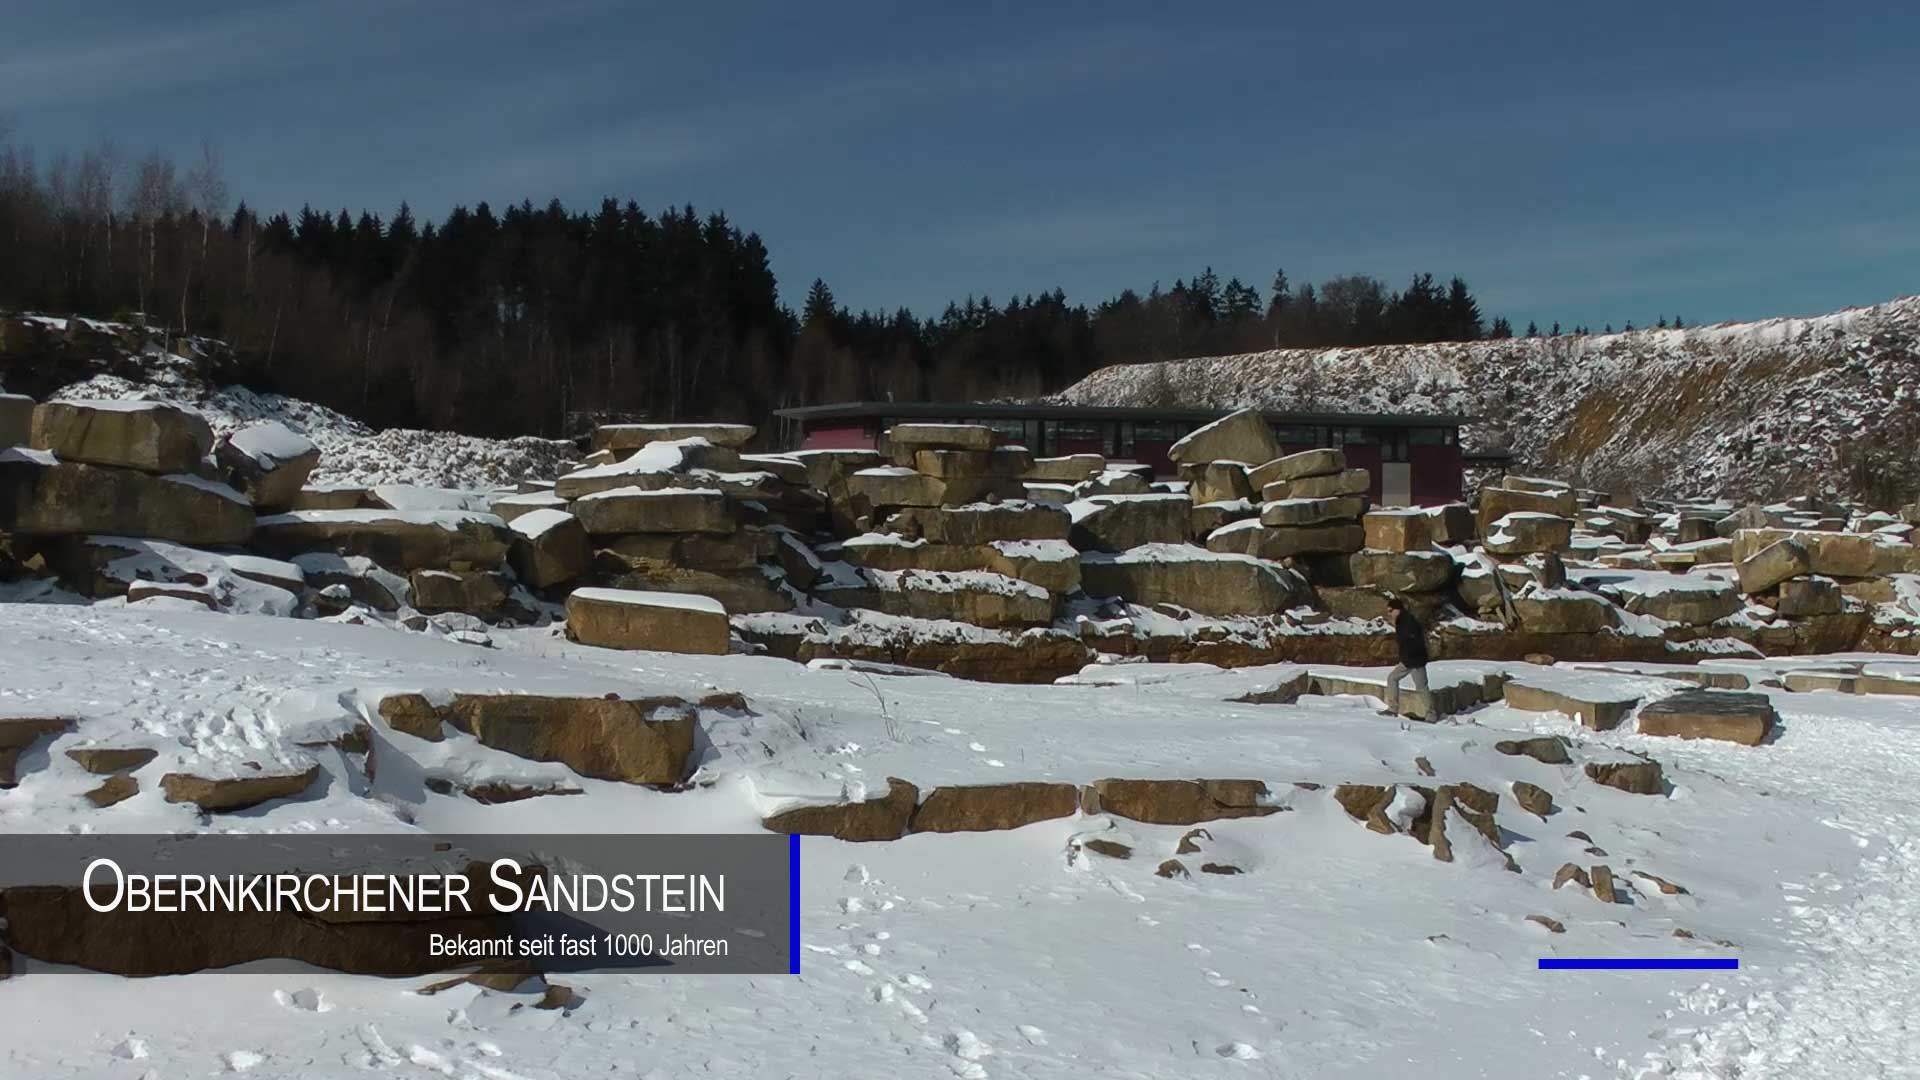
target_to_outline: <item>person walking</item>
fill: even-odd
[[[1390,714],[1403,715],[1400,705],[1400,682],[1410,675],[1414,689],[1427,696],[1429,706],[1427,720],[1439,720],[1438,708],[1430,691],[1426,668],[1429,658],[1425,626],[1407,606],[1403,598],[1396,593],[1389,596],[1387,604],[1393,615],[1398,661],[1388,675],[1386,704]]]

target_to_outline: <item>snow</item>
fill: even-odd
[[[52,451],[22,446],[13,446],[0,451],[0,463],[23,462],[49,466],[57,464],[58,460]]]
[[[476,490],[510,484],[529,477],[551,477],[568,469],[581,456],[570,441],[525,437],[495,440],[449,432],[396,429],[377,431],[341,413],[310,402],[235,385],[216,387],[203,380],[192,360],[175,354],[150,354],[139,358],[146,364],[141,382],[114,375],[101,375],[57,390],[53,397],[99,407],[133,409],[172,404],[204,416],[218,437],[234,433],[261,421],[275,421],[319,447],[322,455],[310,478],[311,485],[365,486],[398,483]]]
[[[382,484],[369,487],[369,494],[394,510],[415,511],[428,511],[459,510],[484,512],[489,510],[489,502],[483,494],[473,491],[412,484]]]
[[[55,402],[78,404],[98,411],[130,413],[152,411],[166,407],[167,403],[154,401],[89,400],[68,398],[57,394],[48,400]]]
[[[706,596],[654,591],[591,587],[572,590],[571,596],[587,601],[659,608],[666,608],[704,612],[726,616],[725,607],[718,601]]]
[[[296,459],[317,449],[313,442],[277,421],[263,421],[242,428],[231,433],[227,438],[233,447],[264,468],[272,468],[282,463]]]
[[[326,524],[376,524],[386,522],[436,525],[448,531],[457,531],[462,525],[475,524],[505,525],[502,519],[490,513],[473,511],[352,509],[348,510],[300,510],[259,518],[257,524],[261,528],[293,523]]]
[[[168,474],[161,477],[165,481],[191,487],[214,494],[233,502],[250,507],[252,502],[243,494],[226,484],[191,474]]]
[[[0,830],[14,832],[747,832],[773,807],[872,796],[896,775],[920,785],[1193,777],[1264,779],[1274,815],[1206,823],[1186,879],[1154,876],[1189,830],[1084,813],[1008,832],[914,835],[886,844],[802,838],[801,976],[564,976],[585,1001],[571,1012],[526,1009],[533,996],[463,987],[429,997],[411,992],[431,980],[230,973],[136,980],[82,973],[45,976],[25,957],[0,988],[0,1077],[201,1076],[226,1070],[330,1080],[377,1074],[539,1078],[582,1076],[1368,1077],[1403,1061],[1427,1077],[1865,1077],[1911,1073],[1920,940],[1920,698],[1759,690],[1782,714],[1778,738],[1760,748],[1584,730],[1567,717],[1488,704],[1434,726],[1381,716],[1365,696],[1307,697],[1285,706],[1231,700],[1311,670],[1373,684],[1383,667],[1099,663],[1053,686],[996,686],[862,662],[622,652],[579,646],[546,629],[496,630],[491,651],[389,627],[219,614],[176,605],[0,605],[0,649],[10,658],[0,715],[79,715],[79,727],[30,752],[20,787],[0,793]],[[494,692],[698,696],[741,691],[750,709],[703,715],[695,783],[673,792],[582,778],[556,763],[522,761],[454,731],[435,744],[387,729],[376,710],[387,693]],[[1497,820],[1523,873],[1508,873],[1461,818],[1448,819],[1457,862],[1349,819],[1322,785],[1398,784],[1386,816],[1405,822],[1421,809],[1412,786],[1461,781],[1501,794]],[[325,777],[304,796],[209,821],[158,791],[158,777],[181,766],[240,775],[248,764],[318,764]],[[1685,688],[1657,673],[1437,660],[1436,686],[1504,676],[1645,696]],[[81,745],[153,748],[138,796],[105,811],[79,797],[96,782],[63,753]],[[1539,956],[1737,956],[1738,972],[1574,974],[1535,971]],[[1851,653],[1825,657],[1711,658],[1705,666],[1759,676],[1814,669],[1914,674],[1920,660]],[[1587,782],[1583,761],[1655,757],[1674,789],[1669,797],[1629,795]],[[426,789],[423,778],[577,787],[581,795],[488,805]],[[1548,885],[1562,863],[1609,864],[1629,902],[1603,905],[1583,889]],[[1494,742],[1543,732],[1571,739],[1573,766],[1495,753]],[[370,722],[381,762],[374,778],[321,741]],[[1546,787],[1559,809],[1544,822],[1512,805],[1512,783]],[[593,589],[585,597],[698,606],[705,598]],[[1095,837],[1132,846],[1131,860],[1106,859],[1084,848]],[[802,627],[817,616],[777,613],[735,621]],[[905,621],[863,612],[860,632],[887,634]],[[1677,881],[1688,893],[1665,896],[1636,870]],[[1241,867],[1234,877],[1200,873],[1207,860]],[[1563,922],[1563,935],[1525,921],[1533,913]],[[1018,637],[950,624],[985,641]]]
[[[550,508],[544,508],[531,511],[517,516],[508,523],[508,527],[523,536],[530,538],[538,538],[552,529],[574,519],[573,515],[563,510]]]

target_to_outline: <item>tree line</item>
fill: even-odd
[[[134,159],[107,144],[41,164],[0,135],[0,308],[141,321],[172,335],[218,338],[232,347],[249,384],[316,401],[381,426],[423,426],[489,434],[573,435],[601,418],[738,419],[765,424],[773,407],[845,400],[936,400],[1023,397],[1054,391],[1107,364],[1281,348],[1471,340],[1514,335],[1505,318],[1486,319],[1465,281],[1416,274],[1401,290],[1362,274],[1294,286],[1281,271],[1263,291],[1211,271],[1088,306],[1070,303],[1063,292],[957,301],[936,316],[848,310],[824,281],[814,280],[797,310],[782,303],[764,242],[720,213],[701,214],[689,205],[649,214],[629,199],[571,212],[560,204],[456,207],[439,221],[420,220],[404,202],[391,216],[314,210],[266,215],[231,197],[216,152],[207,146],[184,168],[157,150]]]

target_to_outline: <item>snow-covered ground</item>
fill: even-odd
[[[1372,698],[1307,696],[1288,706],[1232,701],[1298,674],[1293,665],[1226,671],[1196,664],[1102,666],[1059,686],[1002,686],[743,656],[688,657],[582,648],[545,629],[497,630],[490,650],[396,629],[176,610],[152,601],[135,606],[0,605],[0,650],[9,658],[0,715],[79,715],[80,726],[23,758],[21,786],[0,794],[0,829],[12,832],[234,830],[337,832],[747,831],[795,800],[877,793],[893,775],[921,785],[1118,777],[1263,779],[1283,813],[1207,824],[1200,855],[1246,872],[1157,878],[1186,829],[1083,814],[1009,832],[913,835],[891,843],[803,839],[801,976],[566,976],[585,1000],[571,1011],[518,1008],[528,997],[466,987],[422,997],[422,980],[216,974],[145,980],[28,971],[0,984],[0,1077],[525,1077],[1327,1077],[1412,1073],[1429,1077],[1773,1077],[1913,1075],[1920,867],[1920,698],[1767,691],[1784,719],[1777,739],[1758,748],[1579,730],[1566,717],[1488,705],[1436,726],[1383,717]],[[711,723],[695,788],[671,794],[578,777],[452,738],[431,744],[375,724],[382,766],[370,782],[336,752],[292,747],[370,716],[384,693],[431,689],[695,695],[740,690],[752,712]],[[1348,817],[1318,783],[1473,783],[1502,794],[1498,820],[1521,873],[1507,873],[1490,847],[1462,842],[1452,864],[1405,836],[1380,836]],[[326,774],[305,797],[203,822],[190,807],[164,802],[150,779],[186,761],[205,766],[307,754]],[[94,743],[158,749],[135,798],[100,811],[78,797],[92,783],[62,751]],[[1738,973],[1539,972],[1540,956],[1738,956]],[[566,780],[585,794],[489,805],[424,789],[421,775]],[[1593,785],[1579,766],[1634,751],[1665,763],[1670,794],[1644,797]],[[1564,862],[1612,865],[1630,902],[1609,905],[1550,880]],[[1560,767],[1493,751],[1516,732],[1571,736],[1576,763]],[[1518,809],[1508,789],[1516,779],[1540,785],[1560,808],[1544,821]],[[1436,663],[1437,685],[1523,665]],[[1078,848],[1092,836],[1133,846],[1125,862]],[[1812,660],[1709,661],[1758,675]],[[1687,894],[1665,895],[1634,870],[1684,884]],[[1623,673],[1622,686],[1665,692],[1653,679]],[[1525,918],[1537,913],[1565,924],[1559,935]]]
[[[1841,467],[1841,449],[1854,439],[1889,448],[1912,439],[1916,380],[1920,375],[1920,296],[1813,317],[1581,336],[1311,350],[1287,350],[1108,367],[1054,396],[1084,406],[1158,405],[1175,400],[1188,407],[1453,413],[1477,417],[1464,434],[1469,447],[1510,439],[1517,469],[1644,495],[1766,498],[1821,489],[1844,492],[1853,481]]]

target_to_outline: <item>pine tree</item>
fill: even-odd
[[[816,278],[810,287],[803,314],[803,325],[830,327],[838,315],[838,307],[832,292],[823,279]],[[968,299],[969,312],[972,310],[972,299]]]
[[[1684,329],[1685,325],[1681,317],[1676,315],[1673,321],[1673,329]]]
[[[1530,321],[1527,328],[1526,335],[1529,338],[1537,338],[1540,334],[1536,323]]]
[[[1450,333],[1453,340],[1469,341],[1479,339],[1482,333],[1482,316],[1478,306],[1461,278],[1455,276],[1450,282],[1446,304]]]
[[[1284,313],[1293,300],[1288,279],[1284,269],[1277,269],[1270,287],[1268,314],[1269,318],[1275,318]]]
[[[1496,317],[1488,336],[1493,339],[1509,339],[1513,337],[1513,331],[1509,322],[1503,317]]]
[[[1560,336],[1561,332],[1560,324],[1557,321],[1552,324],[1549,336],[1556,337]]]

